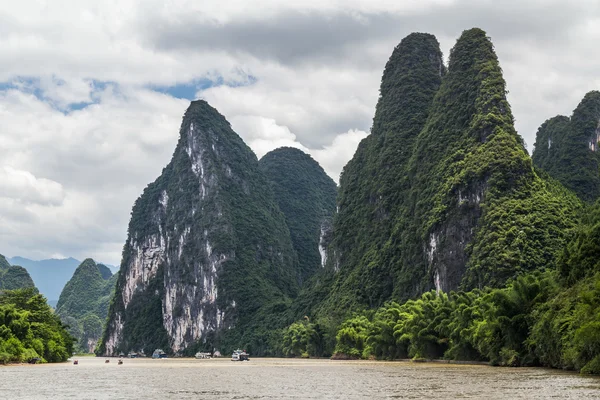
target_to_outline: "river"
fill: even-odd
[[[190,359],[125,359],[122,366],[113,357],[107,365],[104,358],[80,357],[78,366],[71,363],[0,367],[0,399],[216,399],[477,399],[575,399],[600,398],[600,379],[561,371],[538,368],[503,368],[478,365],[463,365],[428,363],[275,359],[253,359],[248,362],[232,362],[227,359],[200,360]]]

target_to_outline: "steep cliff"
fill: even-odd
[[[400,217],[401,207],[407,201],[406,192],[410,184],[406,172],[417,136],[425,124],[435,94],[439,88],[445,71],[439,44],[433,34],[413,33],[402,40],[394,50],[385,68],[381,82],[380,95],[370,135],[360,143],[354,156],[344,168],[340,180],[338,210],[334,224],[334,245],[329,252],[329,268],[340,270],[338,281],[334,288],[332,309],[338,302],[377,305],[391,296],[394,287],[392,263],[375,260],[392,235],[394,223]]]
[[[451,51],[448,69],[445,74],[437,42],[432,35],[411,34],[395,50],[382,77],[381,94],[370,136],[361,143],[354,157],[344,169],[340,183],[339,210],[334,222],[334,240],[330,252],[333,265],[338,272],[331,293],[320,307],[320,315],[363,306],[375,307],[390,299],[404,300],[431,289],[446,291],[458,289],[500,285],[523,271],[554,265],[556,256],[575,220],[577,200],[558,185],[546,182],[536,174],[521,138],[515,131],[510,107],[506,99],[505,83],[491,41],[481,29],[471,29],[463,33]]]
[[[300,275],[303,282],[310,278],[317,271],[325,265],[326,260],[325,245],[326,237],[336,206],[336,196],[337,190],[335,182],[329,177],[318,163],[307,154],[295,148],[284,147],[269,152],[259,161],[259,165],[271,184],[275,198],[280,209],[283,213],[290,232],[293,245],[299,260]]]
[[[514,129],[514,121],[506,96],[505,82],[491,42],[481,29],[471,29],[463,33],[451,51],[448,72],[434,102],[428,123],[419,136],[410,172],[415,178],[414,185],[416,196],[414,212],[417,221],[415,237],[420,238],[422,253],[413,257],[412,262],[426,261],[426,273],[422,274],[422,289],[428,289],[433,281],[435,289],[447,291],[460,287],[469,288],[500,285],[524,271],[554,266],[557,255],[564,245],[569,230],[574,226],[577,201],[559,186],[541,179],[533,170],[532,163],[521,138]]]
[[[600,91],[588,92],[569,118],[564,116],[556,116],[544,122],[537,132],[534,150],[532,157],[534,165],[542,169],[565,186],[573,191],[582,199],[591,203],[600,197],[600,155],[598,147],[598,142],[600,138]]]
[[[26,269],[20,266],[11,266],[3,255],[0,255],[0,290],[9,290],[29,288],[34,288],[36,291],[34,282]]]
[[[203,101],[193,101],[184,115],[180,131],[180,137],[172,159],[155,182],[149,185],[133,207],[114,299],[110,307],[109,318],[99,353],[111,354],[132,350],[151,352],[158,346],[175,353],[189,352],[198,347],[229,349],[236,346],[244,346],[255,355],[272,352],[266,336],[275,325],[274,321],[297,292],[299,277],[296,258],[284,218],[275,201],[266,179],[260,170],[257,158],[219,113]]]
[[[86,259],[79,265],[61,293],[56,308],[56,313],[64,323],[70,327],[69,331],[77,340],[77,351],[93,352],[101,336],[108,310],[110,299],[114,292],[116,278],[107,267],[101,264],[97,264],[91,259]]]

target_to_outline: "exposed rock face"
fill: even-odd
[[[283,147],[267,153],[259,162],[260,166],[271,183],[275,197],[279,207],[284,214],[289,228],[294,248],[298,256],[301,281],[306,281],[325,264],[327,240],[325,236],[332,217],[335,211],[335,205],[337,190],[335,182],[330,178],[316,161],[300,150],[288,147]]]
[[[299,274],[289,232],[266,179],[259,169],[257,158],[231,128],[223,116],[203,101],[194,101],[185,113],[181,127],[179,141],[171,161],[158,179],[147,187],[134,206],[115,296],[100,353],[115,354],[121,351],[144,350],[151,353],[158,346],[180,353],[200,342],[216,345],[223,334],[235,337],[239,346],[252,344],[244,339],[244,326],[252,321],[260,307],[295,296]]]
[[[333,238],[333,231],[332,220],[328,218],[323,220],[320,226],[319,243],[319,253],[321,258],[321,262],[320,267],[325,268],[327,264],[327,250],[329,247]]]
[[[535,146],[532,158],[535,165],[545,171],[551,176],[573,191],[582,199],[589,202],[595,201],[600,195],[600,153],[598,153],[598,141],[600,137],[600,92],[592,91],[587,94],[574,111],[572,117],[558,116],[554,117],[544,122],[537,132]]]

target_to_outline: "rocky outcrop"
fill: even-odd
[[[134,206],[115,296],[100,351],[104,354],[143,350],[150,353],[157,347],[168,348],[173,353],[181,353],[195,346],[216,346],[224,342],[250,346],[261,337],[246,338],[244,327],[253,321],[256,312],[264,306],[288,299],[297,293],[299,273],[288,229],[266,179],[260,170],[256,157],[233,130],[223,116],[203,101],[194,101],[185,113],[180,130],[180,138],[171,161],[158,179],[147,187]]]
[[[340,182],[337,213],[334,221],[333,242],[328,252],[328,263],[333,263],[337,273],[331,289],[317,310],[319,317],[325,319],[341,310],[379,306],[388,300],[403,301],[430,290],[446,291],[504,285],[507,280],[525,271],[555,265],[556,258],[576,220],[577,200],[555,184],[541,179],[534,170],[523,141],[514,128],[513,117],[506,96],[505,82],[492,43],[484,31],[476,28],[463,32],[451,52],[447,71],[442,65],[438,44],[433,36],[426,34],[411,34],[396,47],[385,69],[371,135],[361,142],[353,158],[344,169]]]

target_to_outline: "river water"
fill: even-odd
[[[573,399],[600,398],[600,379],[561,371],[537,368],[504,368],[475,365],[463,365],[428,363],[275,359],[253,359],[248,362],[232,362],[227,359],[200,360],[190,359],[125,359],[122,366],[113,357],[107,365],[104,358],[81,357],[77,366],[70,363],[0,367],[0,399],[258,399],[526,399]]]

